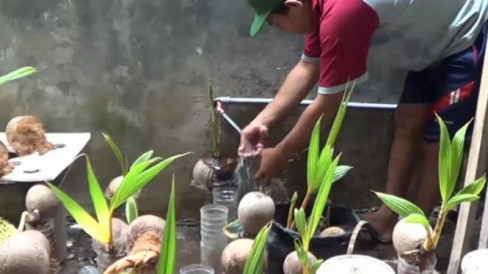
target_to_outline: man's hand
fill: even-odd
[[[253,122],[243,129],[241,136],[240,144],[238,150],[239,155],[243,157],[255,156],[260,154],[264,147],[265,142],[268,137],[268,127],[262,124]]]
[[[270,179],[276,176],[285,169],[288,163],[288,157],[286,153],[278,145],[277,147],[264,149],[261,154],[261,162],[260,167],[256,175],[256,179]]]

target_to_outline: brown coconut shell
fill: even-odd
[[[284,262],[283,267],[284,274],[302,274],[303,272],[303,268],[296,251],[293,251],[286,257]],[[317,259],[312,253],[308,252],[307,256],[309,265],[312,265]]]
[[[19,156],[25,156],[37,152],[42,155],[54,149],[54,145],[47,141],[44,127],[40,120],[31,115],[24,115],[26,116],[21,116],[11,119],[6,128],[7,139],[9,144]]]
[[[31,229],[30,230],[26,230],[22,232],[23,236],[27,237],[31,239],[35,242],[40,243],[41,245],[47,253],[48,254],[50,254],[51,250],[51,246],[49,241],[47,237],[41,232],[37,230]]]
[[[153,231],[158,235],[162,235],[165,225],[165,220],[157,216],[153,215],[142,215],[133,220],[129,227],[128,226],[127,242],[126,246],[127,250],[132,250],[136,241],[144,234],[148,231]]]
[[[241,238],[233,241],[228,244],[223,251],[221,257],[221,262],[223,269],[223,273],[228,274],[242,274],[244,270],[245,265],[250,255],[252,247],[254,241],[250,239],[245,238]],[[267,257],[265,254],[263,260],[263,265],[266,270],[267,264]]]
[[[8,162],[9,158],[9,153],[7,148],[0,140],[0,177],[10,173],[13,171],[13,166]]]
[[[128,226],[125,221],[121,220],[123,219],[113,217],[111,221],[112,225],[112,236],[113,246],[116,254],[118,254],[125,253],[125,248],[127,241],[127,236]],[[95,239],[93,239],[93,241],[92,245],[94,249],[104,250],[105,245]]]
[[[0,247],[0,273],[5,274],[48,274],[49,270],[49,257],[45,245],[47,239],[43,240],[41,235],[31,232],[27,233],[23,232],[17,234],[4,243]]]
[[[267,223],[273,219],[275,212],[275,205],[273,199],[269,196],[263,193],[256,191],[246,193],[239,203],[238,210],[238,218],[241,224],[246,235],[251,236],[257,235],[257,234]]]
[[[332,226],[325,229],[320,233],[320,237],[328,237],[341,235],[345,233],[345,231],[341,228],[336,226]]]
[[[26,195],[25,204],[27,210],[30,214],[30,222],[45,222],[51,219],[55,216],[57,210],[60,204],[59,200],[53,191],[46,185],[42,183],[34,185],[30,187]]]

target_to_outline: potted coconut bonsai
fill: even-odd
[[[127,232],[127,240],[125,244],[125,248],[129,254],[110,265],[103,273],[108,274],[126,273],[161,274],[174,273],[174,269],[176,258],[176,230],[175,207],[175,188],[174,190],[175,181],[173,176],[171,191],[166,220],[154,215],[143,215],[136,218],[129,226]]]
[[[486,176],[484,175],[454,194],[455,187],[458,180],[463,159],[465,137],[467,129],[471,121],[466,124],[456,132],[451,141],[445,122],[436,114],[440,129],[439,174],[439,185],[442,202],[440,211],[434,228],[432,230],[428,219],[424,212],[417,206],[408,200],[398,197],[379,192],[375,192],[382,202],[393,211],[403,217],[396,225],[393,232],[393,243],[399,258],[398,273],[402,274],[413,273],[417,273],[428,274],[433,273],[437,260],[435,252],[441,235],[448,212],[463,202],[471,202],[477,200],[486,183]]]
[[[197,188],[208,192],[212,190],[213,182],[217,179],[223,181],[228,180],[232,175],[232,170],[236,160],[229,158],[222,158],[220,151],[220,127],[215,108],[214,107],[214,101],[213,90],[209,73],[207,70],[207,89],[209,98],[210,114],[210,125],[212,144],[212,153],[211,153],[200,158],[196,163],[193,169],[193,178],[191,185]]]
[[[94,218],[74,200],[56,186],[48,182],[47,183],[54,192],[69,213],[87,234],[91,236],[94,242],[94,248],[98,258],[98,267],[100,271],[103,271],[119,258],[125,254],[125,248],[127,225],[124,221],[113,217],[115,210],[148,184],[149,182],[169,165],[179,158],[188,155],[189,153],[181,154],[170,157],[163,160],[159,157],[153,157],[153,151],[151,150],[138,157],[124,177],[109,203],[106,200],[94,172],[88,156],[84,155],[86,159],[88,184],[90,193],[97,218]]]

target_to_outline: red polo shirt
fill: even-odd
[[[367,79],[367,65],[368,53],[372,36],[379,25],[379,17],[376,12],[366,3],[362,0],[312,0],[312,4],[315,24],[315,28],[314,32],[306,36],[302,60],[309,62],[320,61],[320,68],[319,93],[323,94],[340,92],[344,90],[348,82],[352,83],[353,81],[360,82]]]

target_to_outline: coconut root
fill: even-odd
[[[126,270],[126,269],[131,268],[135,271],[144,271],[150,269],[154,269],[159,255],[161,238],[159,234],[153,230],[149,230],[138,237],[133,246],[129,255],[119,260],[110,266],[103,274],[116,274]]]
[[[0,177],[10,173],[13,171],[13,166],[8,162],[9,158],[9,153],[7,148],[1,141],[0,143]]]
[[[8,142],[16,152],[20,156],[25,156],[37,152],[42,155],[54,149],[54,145],[47,141],[45,134],[45,130],[43,124],[35,117],[31,115],[26,115],[19,119],[13,118],[16,119],[14,123],[7,126],[7,136]]]

